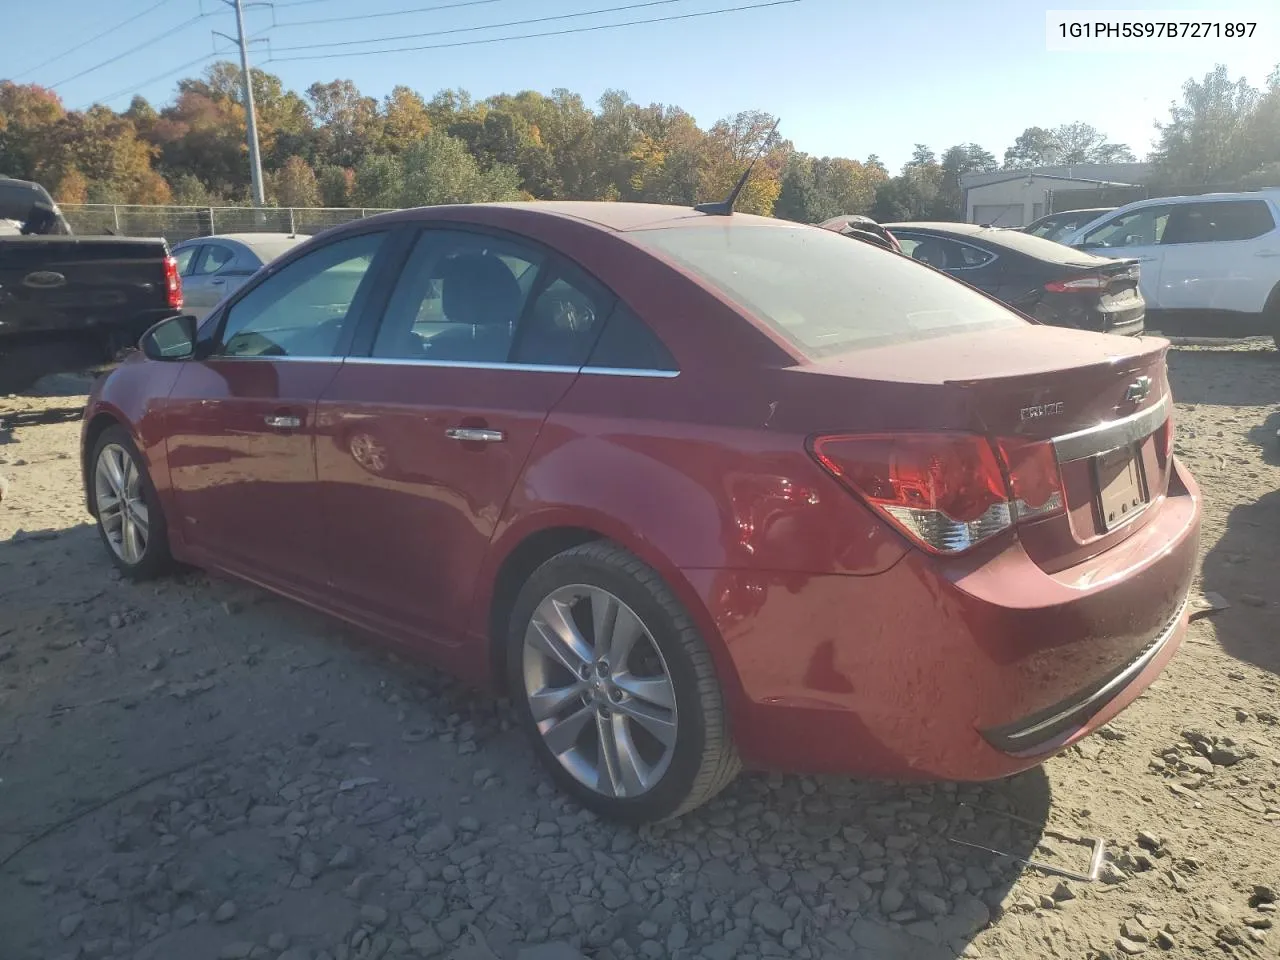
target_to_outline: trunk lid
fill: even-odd
[[[922,340],[851,352],[811,364],[809,371],[883,384],[894,398],[892,414],[876,411],[874,429],[943,429],[1052,442],[1061,473],[1066,512],[1021,523],[1018,530],[1030,555],[1044,568],[1053,573],[1106,549],[1140,529],[1159,507],[1167,489],[1170,464],[1163,435],[1171,408],[1166,367],[1167,340],[1149,337],[1118,337],[1028,324],[1024,327]]]

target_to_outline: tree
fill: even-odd
[[[977,144],[971,143],[953,146],[944,152],[941,163],[942,173],[932,215],[939,220],[964,219],[963,191],[960,185],[960,177],[967,173],[995,170],[997,166],[995,156]]]
[[[272,174],[268,174],[270,196],[278,205],[288,207],[321,207],[321,194],[316,174],[309,164],[300,156],[295,155],[288,158],[280,170]]]
[[[818,223],[821,214],[812,158],[805,154],[796,152],[789,158],[781,180],[779,196],[774,208],[774,216],[803,223]]]
[[[398,153],[421,141],[433,128],[426,101],[415,91],[405,85],[397,85],[383,101],[384,131],[384,142],[387,149]]]
[[[1042,127],[1034,126],[1025,129],[1015,140],[1014,144],[1006,149],[1004,156],[1004,169],[1022,169],[1050,165],[1057,161],[1058,145],[1051,130]]]
[[[58,125],[66,116],[60,98],[52,91],[34,84],[20,85],[7,80],[0,80],[0,173],[22,179],[40,179],[45,172],[57,167],[58,139],[55,132]]]
[[[398,206],[413,206],[452,203],[463,203],[519,199],[518,173],[511,167],[496,165],[487,171],[482,171],[461,140],[434,130],[406,152],[403,158],[404,172],[403,188]]]
[[[1108,142],[1106,135],[1087,123],[1076,122],[1055,127],[1053,137],[1058,150],[1056,163],[1066,165],[1097,163],[1132,162],[1135,158],[1131,150],[1127,145]]]
[[[1109,142],[1106,135],[1087,123],[1075,122],[1048,129],[1041,127],[1028,127],[1016,139],[1014,144],[1005,150],[1004,169],[1023,169],[1041,166],[1098,163],[1132,162],[1136,157],[1127,145]]]
[[[52,191],[52,195],[58,204],[81,204],[87,202],[89,184],[85,177],[73,164],[65,169],[60,180]]]
[[[313,83],[307,90],[307,96],[311,104],[310,117],[316,129],[317,153],[318,159],[345,167],[352,167],[357,163],[381,141],[384,131],[383,117],[380,113],[377,100],[362,94],[351,80],[335,80],[328,83]]]
[[[777,119],[763,111],[745,111],[715,124],[707,134],[704,151],[707,160],[699,190],[699,200],[716,201],[726,198],[753,158],[765,149],[738,199],[735,209],[742,212],[769,215],[781,189],[780,176],[791,149],[775,142],[771,132]]]
[[[1279,70],[1271,76],[1266,100],[1243,78],[1232,81],[1224,65],[1219,65],[1201,81],[1189,80],[1184,84],[1182,102],[1171,104],[1169,121],[1157,124],[1159,139],[1153,158],[1159,180],[1175,184],[1211,184],[1224,183],[1254,171],[1278,155],[1273,151],[1280,145],[1276,124],[1280,116]]]

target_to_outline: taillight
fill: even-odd
[[[1045,517],[1064,510],[1063,488],[1052,444],[1009,439],[994,442],[974,434],[825,435],[811,440],[811,454],[828,472],[912,540],[930,552],[949,556],[961,553],[1012,527],[1018,520]]]
[[[1085,292],[1093,292],[1106,289],[1109,284],[1109,278],[1099,274],[1078,277],[1067,280],[1045,283],[1044,288],[1047,292],[1060,293]]]
[[[165,260],[165,276],[167,295],[167,306],[173,310],[181,309],[183,302],[182,282],[176,259],[169,255]]]

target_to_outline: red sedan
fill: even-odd
[[[749,216],[620,203],[530,203],[405,210],[349,224],[312,239],[272,264],[203,321],[174,317],[149,331],[139,352],[97,384],[84,416],[83,452],[87,499],[113,561],[130,577],[155,576],[177,560],[241,577],[372,630],[469,680],[508,692],[545,765],[563,787],[600,814],[632,821],[668,817],[707,801],[744,766],[903,778],[991,779],[1032,766],[1107,722],[1151,684],[1181,642],[1199,532],[1200,494],[1174,453],[1165,341],[1040,327],[934,270],[830,231]]]

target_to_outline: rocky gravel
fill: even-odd
[[[115,577],[82,508],[77,460],[79,397],[0,398],[0,728],[0,958],[15,960],[130,957],[139,960],[377,960],[384,957],[531,960],[775,957],[844,958],[1279,956],[1277,826],[1280,822],[1279,602],[1275,598],[1280,507],[1280,354],[1256,341],[1223,348],[1179,348],[1171,356],[1181,454],[1201,480],[1207,501],[1199,591],[1211,595],[1168,673],[1112,726],[1040,769],[984,785],[870,783],[835,777],[746,776],[709,805],[676,821],[634,830],[602,822],[556,793],[535,766],[505,707],[340,624],[252,588],[198,574],[137,586]],[[1099,881],[1070,881],[952,841],[953,834],[1039,861],[1082,870],[1090,851],[1070,839],[1104,837],[1108,855]]]

